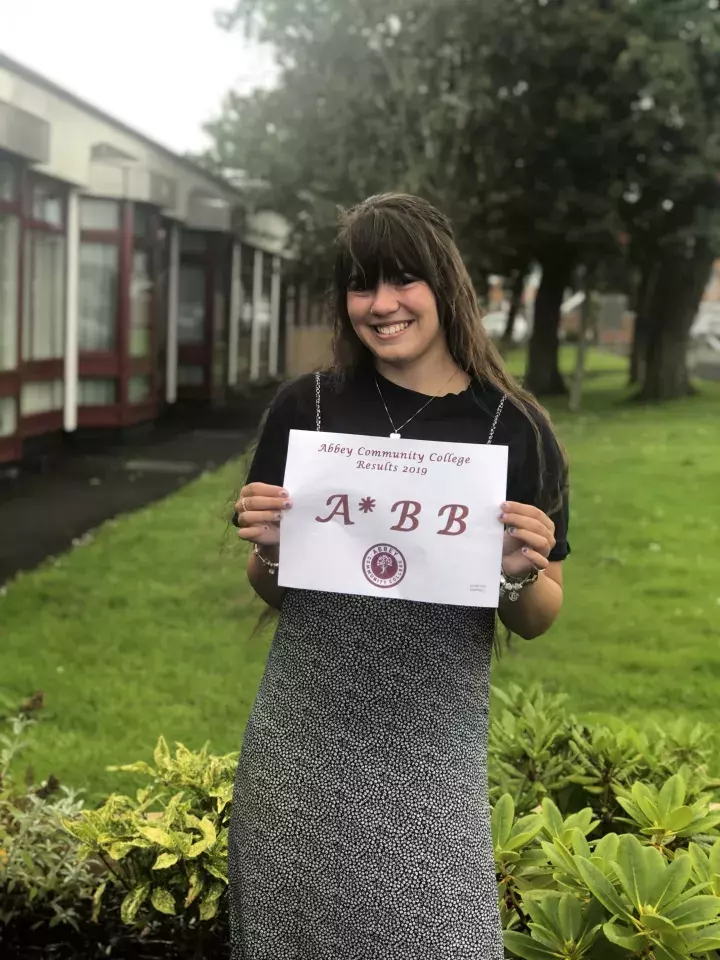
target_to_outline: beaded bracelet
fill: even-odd
[[[507,578],[505,574],[501,570],[500,579],[500,589],[501,597],[506,597],[510,602],[514,602],[518,600],[520,592],[524,587],[529,586],[535,583],[539,576],[539,571],[535,569],[526,577],[520,581]]]
[[[279,562],[275,561],[271,561],[264,557],[260,551],[260,546],[256,543],[254,546],[253,553],[257,558],[268,570],[271,574],[276,575],[279,568]]]

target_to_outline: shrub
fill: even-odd
[[[590,838],[597,824],[589,809],[563,819],[557,806],[547,797],[538,813],[515,820],[513,799],[506,794],[493,809],[492,830],[506,948],[523,960],[603,960],[614,957],[640,957],[658,960],[683,960],[690,957],[707,957],[720,948],[720,840],[716,840],[707,851],[693,843],[676,851],[654,845],[652,838],[610,833],[596,840]],[[662,817],[668,815],[685,788],[678,775],[667,782],[657,797]]]
[[[720,787],[720,780],[709,775],[709,767],[717,747],[714,730],[703,725],[678,721],[664,730],[655,725],[640,730],[613,717],[602,717],[592,723],[579,721],[564,707],[567,699],[564,695],[549,695],[537,686],[526,691],[514,684],[507,691],[493,690],[494,701],[489,740],[489,780],[491,801],[509,792],[519,813],[530,813],[546,797],[551,797],[564,814],[589,806],[598,818],[600,833],[618,829],[618,817],[624,813],[620,795],[638,781],[659,788],[672,774],[681,773],[689,799],[707,798]]]
[[[610,717],[595,724],[581,723],[564,709],[565,697],[512,687],[506,692],[494,691],[498,706],[491,723],[489,777],[493,800],[492,830],[506,948],[521,960],[611,960],[616,957],[668,960],[715,956],[720,944],[720,814],[710,805],[719,782],[708,773],[716,746],[711,728],[679,722],[662,731],[657,725],[641,731]]]
[[[664,730],[652,725],[639,730],[612,717],[581,722],[566,710],[565,698],[514,686],[495,693],[490,735],[489,780],[493,805],[492,828],[501,918],[510,956],[524,960],[608,960],[619,958],[663,960],[716,957],[720,946],[720,815],[711,802],[720,783],[709,773],[716,749],[713,731],[701,725],[675,724]],[[123,948],[122,956],[195,957],[219,954],[227,940],[226,896],[228,831],[236,755],[212,756],[206,747],[195,754],[179,743],[172,754],[162,737],[154,752],[154,764],[139,763],[113,768],[145,779],[135,796],[112,795],[97,810],[85,810],[73,794],[54,794],[66,804],[62,835],[54,821],[53,849],[66,851],[68,862],[85,871],[70,899],[86,904],[92,888],[94,912],[102,924],[88,936],[88,942],[117,937],[119,924],[138,947]],[[47,896],[25,880],[17,886],[32,909]],[[59,901],[55,922],[73,922],[69,903]],[[15,740],[5,751],[14,752],[29,726],[16,724]],[[35,794],[24,792],[23,809],[35,815]]]
[[[233,779],[237,756],[211,757],[206,746],[195,754],[179,743],[173,756],[162,736],[154,752],[154,767],[142,762],[109,769],[144,775],[150,781],[133,797],[114,795],[96,810],[86,810],[64,822],[67,830],[80,844],[80,856],[101,862],[107,870],[95,893],[95,902],[99,907],[108,886],[122,892],[120,915],[123,923],[142,926],[161,917],[178,917],[190,939],[203,940],[203,924],[212,926],[220,911],[227,884],[227,846]]]
[[[29,716],[20,715],[8,721],[11,733],[0,736],[0,924],[8,924],[29,914],[42,915],[51,927],[63,922],[77,928],[83,907],[89,905],[96,882],[90,865],[78,856],[77,847],[62,826],[63,818],[78,816],[82,810],[82,802],[78,794],[62,786],[52,777],[40,785],[34,785],[31,770],[22,781],[14,776],[18,756],[27,748],[30,730],[36,721]]]

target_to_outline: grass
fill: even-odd
[[[268,632],[253,632],[260,611],[243,578],[243,553],[222,523],[223,511],[242,471],[237,463],[204,477],[168,499],[97,530],[92,542],[13,582],[0,602],[0,695],[15,702],[42,688],[48,707],[30,758],[40,776],[52,771],[67,783],[89,788],[91,798],[132,783],[105,772],[105,765],[149,757],[158,733],[197,747],[208,738],[217,751],[237,750],[267,654]],[[495,668],[495,684],[543,682],[549,689],[567,692],[576,711],[604,711],[632,719],[688,717],[720,723],[720,562],[717,555],[720,460],[720,384],[704,384],[702,395],[665,406],[645,407],[624,403],[624,364],[616,358],[596,354],[582,414],[572,417],[559,404],[551,408],[572,461],[572,556],[566,565],[566,604],[560,621],[546,637],[531,643],[520,642]],[[573,351],[563,351],[563,365],[569,370]]]
[[[649,718],[664,721],[681,716],[720,723],[720,559],[714,554],[719,530],[718,492],[720,488],[720,384],[703,384],[701,395],[667,405],[642,406],[625,403],[625,366],[619,358],[599,355],[591,361],[596,374],[589,380],[583,413],[573,417],[556,404],[551,409],[570,456],[572,489],[570,538],[573,554],[565,565],[565,605],[560,621],[546,637],[528,644],[517,641],[515,652],[497,666],[493,682],[528,684],[537,679],[553,690],[568,692],[575,710],[609,712],[634,720]],[[562,367],[571,369],[573,350],[563,350]]]
[[[253,632],[262,606],[252,601],[244,579],[244,557],[223,519],[228,501],[242,472],[237,463],[204,477],[173,496],[129,516],[105,524],[90,543],[16,580],[0,603],[0,690],[4,700],[16,702],[38,688],[44,691],[47,707],[31,757],[39,775],[52,771],[68,784],[89,787],[93,795],[129,783],[104,770],[105,765],[148,758],[159,733],[198,747],[208,738],[219,753],[237,749],[265,660],[268,637]]]

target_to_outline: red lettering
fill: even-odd
[[[448,519],[445,528],[438,531],[438,535],[454,536],[458,536],[466,532],[467,528],[465,521],[469,514],[469,508],[463,505],[457,504],[449,504],[442,507],[438,515],[441,519],[445,513],[449,511]],[[452,529],[456,524],[458,529],[454,530]]]
[[[336,516],[341,516],[343,520],[344,525],[354,525],[354,521],[350,520],[350,512],[348,494],[337,494],[328,498],[326,505],[331,506],[333,501],[337,501],[331,512],[326,518],[316,517],[316,521],[322,523],[328,523]]]
[[[418,528],[420,522],[417,518],[420,513],[422,508],[420,502],[410,501],[398,501],[392,508],[391,512],[395,513],[399,507],[402,507],[400,518],[395,526],[389,528],[394,531],[407,532],[411,532]],[[411,526],[404,526],[408,520]]]

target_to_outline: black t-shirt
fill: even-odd
[[[507,500],[536,505],[547,512],[550,506],[544,498],[556,499],[562,471],[562,459],[552,432],[542,418],[537,418],[545,463],[543,490],[548,492],[541,496],[536,434],[526,415],[507,399],[496,427],[493,443],[509,446]],[[484,381],[474,381],[465,392],[436,398],[401,430],[404,439],[486,444],[502,395],[496,388]],[[315,375],[306,375],[284,385],[271,405],[259,439],[247,481],[283,486],[290,429],[315,431]],[[371,373],[361,373],[342,381],[330,375],[323,375],[321,383],[322,431],[387,437],[393,430]],[[377,374],[377,380],[394,424],[399,427],[422,407],[428,397],[397,385]],[[556,527],[556,545],[550,555],[552,561],[563,560],[570,552],[567,536],[569,517],[568,497],[566,492],[561,507],[550,512]]]

